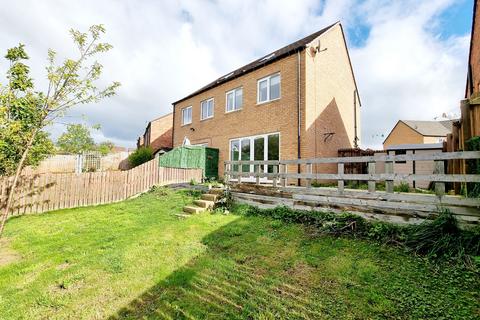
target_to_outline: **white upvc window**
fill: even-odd
[[[241,87],[232,90],[226,93],[226,112],[230,112],[242,109],[243,103],[243,88]]]
[[[204,119],[212,118],[214,114],[214,98],[210,98],[201,102],[201,120],[206,120]]]
[[[280,94],[281,82],[280,73],[277,73],[258,80],[257,85],[257,103],[263,103],[278,99],[280,98]]]
[[[183,108],[182,111],[182,125],[192,124],[192,106],[188,106],[190,107]]]
[[[230,139],[230,161],[259,161],[280,160],[280,133],[271,133],[269,134],[265,134],[254,136]],[[260,173],[273,173],[273,165],[250,165],[246,164],[240,165],[236,164],[232,166],[231,170],[237,172],[256,172],[257,166]],[[253,177],[244,179],[246,181],[253,181]],[[262,181],[267,179],[261,179]]]

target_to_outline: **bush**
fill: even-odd
[[[153,159],[153,150],[149,147],[141,147],[129,155],[128,160],[129,163],[131,167],[135,167],[149,161],[149,160]]]

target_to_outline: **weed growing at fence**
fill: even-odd
[[[227,187],[219,197],[216,202],[214,206],[214,212],[225,213],[223,214],[229,213],[232,209],[234,205],[234,199],[229,187]]]
[[[315,227],[316,232],[320,234],[327,234],[339,236],[350,236],[369,239],[385,244],[389,244],[401,247],[412,253],[428,257],[432,259],[453,262],[461,262],[464,266],[476,269],[480,268],[478,256],[480,256],[480,227],[464,230],[459,228],[457,220],[449,210],[442,210],[437,218],[432,221],[427,221],[419,225],[407,226],[400,226],[382,222],[370,222],[359,216],[347,213],[338,214],[325,212],[293,210],[287,207],[279,207],[272,209],[262,209],[246,205],[237,205],[234,212],[250,216],[265,216],[291,223],[299,223]]]
[[[408,182],[402,182],[399,184],[394,186],[394,192],[411,192],[432,193],[429,190],[415,189],[410,188]],[[368,183],[363,181],[347,181],[345,185],[345,189],[366,190],[368,189]],[[337,188],[337,183],[323,183],[316,181],[312,181],[311,186],[314,187],[322,187]],[[385,191],[385,182],[381,181],[376,183],[376,191]]]

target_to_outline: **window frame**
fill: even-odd
[[[229,113],[239,111],[243,109],[243,86],[239,86],[241,87],[238,87],[226,92],[225,95],[225,113]],[[238,108],[237,109],[236,102],[236,91],[240,91],[238,90],[242,90],[242,105]],[[228,96],[229,94],[233,94],[233,108],[232,110],[228,110]]]
[[[214,97],[212,97],[201,101],[200,104],[200,119],[201,121],[210,119],[214,117],[214,110],[215,106]],[[206,103],[207,103],[207,109],[208,107],[208,102],[209,102],[212,101],[212,112],[211,116],[208,116],[208,109],[207,112],[207,117],[203,118],[203,104]]]
[[[267,103],[281,99],[281,76],[280,72],[277,72],[257,80],[257,105]],[[271,99],[270,89],[271,85],[271,78],[276,76],[280,77],[279,78],[279,97],[277,98]],[[263,101],[260,101],[260,83],[266,80],[267,82],[267,100]]]
[[[192,124],[193,118],[193,111],[192,106],[189,106],[181,109],[182,121],[182,126],[183,126],[187,125]],[[185,118],[184,114],[187,110],[191,110],[190,115],[190,122],[184,122]]]
[[[260,138],[264,138],[264,151],[263,149],[264,156],[264,160],[259,161],[268,161],[268,136],[278,135],[278,157],[280,160],[282,155],[281,144],[282,140],[280,132],[269,132],[271,133],[259,134],[251,136],[245,136],[233,138],[229,139],[229,160],[232,161],[232,142],[238,141],[239,155],[238,153],[239,160],[235,161],[242,161],[241,150],[241,145],[242,140],[250,140],[250,160],[247,161],[253,161],[254,157],[255,150],[254,143],[255,139]],[[264,165],[260,172],[264,173],[268,173],[268,165]],[[243,178],[242,180],[249,181],[254,181],[256,178],[251,177],[247,178]],[[272,181],[268,178],[261,178],[260,181]],[[254,172],[254,165],[250,165],[250,172]],[[238,169],[242,169],[242,166],[238,166],[237,170]]]

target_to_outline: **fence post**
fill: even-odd
[[[385,182],[386,188],[386,192],[389,193],[393,193],[394,191],[394,181],[392,180],[386,180]],[[388,174],[393,174],[393,163],[392,161],[388,161],[386,162],[385,163],[385,172]]]
[[[343,194],[344,190],[344,180],[340,180],[339,178],[338,183],[338,192],[341,194]],[[338,163],[338,175],[343,175],[344,173],[344,163]]]
[[[374,175],[376,170],[376,166],[375,162],[369,162],[368,165],[368,174],[373,175]],[[368,192],[375,192],[376,186],[376,181],[374,180],[369,180],[368,183]]]
[[[273,182],[273,187],[275,188],[277,187],[278,171],[278,167],[277,165],[273,165],[273,171],[274,175]]]
[[[307,168],[307,174],[312,174],[312,164],[310,163],[308,163],[306,164]],[[311,179],[310,177],[306,179],[306,186],[307,188],[311,188]]]
[[[445,168],[444,161],[442,160],[437,160],[433,163],[435,163],[435,167],[434,172],[436,174],[445,174]],[[443,182],[435,182],[435,191],[436,195],[440,197],[444,195],[445,193],[445,183]]]
[[[285,187],[287,186],[287,180],[286,175],[288,171],[287,166],[287,164],[282,164],[283,168],[282,172],[284,173],[282,174],[286,174],[282,177],[282,186]]]
[[[224,163],[224,180],[225,184],[228,184],[229,179],[228,175],[227,171],[228,173],[228,169],[229,165],[226,163]]]
[[[260,165],[255,166],[254,164],[255,171],[256,183],[258,186],[260,183],[260,179],[259,175],[260,169]]]

